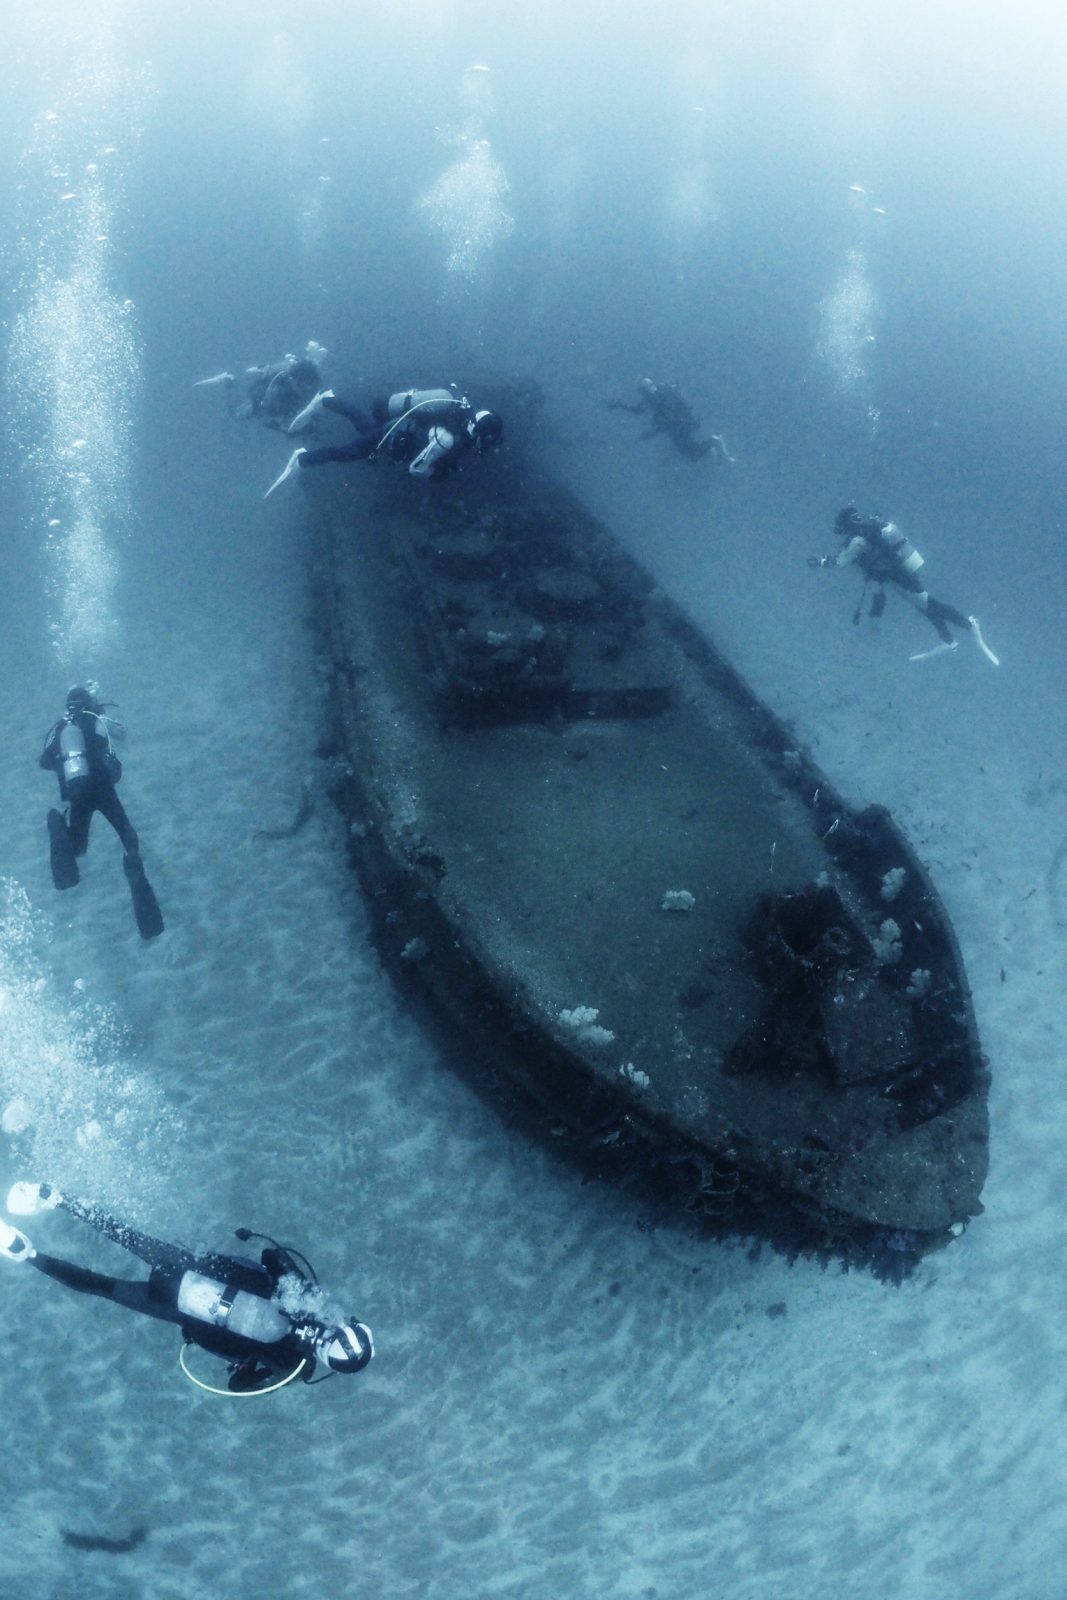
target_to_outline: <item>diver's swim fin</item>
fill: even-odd
[[[990,649],[984,639],[978,620],[975,616],[970,616],[968,620],[973,637],[979,648],[992,665],[999,667],[1000,663],[999,657]]]
[[[306,447],[300,447],[293,452],[283,470],[263,496],[265,500],[298,469],[300,458],[307,453]]]
[[[293,419],[286,430],[289,435],[298,434],[305,429],[319,412],[325,399],[334,397],[334,391],[330,389],[325,389],[318,392]]]
[[[141,937],[146,940],[156,937],[164,931],[164,921],[154,892],[145,874],[143,865],[139,854],[127,852],[123,859],[124,870],[129,884],[134,914]]]
[[[918,661],[931,658],[940,654],[958,650],[958,641],[950,640],[939,644],[925,651],[918,652],[909,656],[909,661]]]
[[[27,1236],[0,1218],[0,1255],[16,1261],[32,1260],[37,1253]]]
[[[53,809],[48,812],[48,827],[50,846],[50,861],[54,885],[57,890],[64,890],[77,885],[80,879],[79,868],[65,817],[60,811]]]
[[[56,1209],[62,1202],[62,1195],[55,1189],[46,1183],[36,1183],[21,1179],[11,1186],[7,1196],[5,1208],[11,1215],[24,1216],[33,1215],[46,1210]]]

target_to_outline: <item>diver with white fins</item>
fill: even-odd
[[[722,461],[734,465],[736,459],[730,455],[722,434],[712,434],[705,439],[698,436],[701,425],[691,405],[674,384],[656,383],[646,376],[637,383],[638,399],[634,404],[618,399],[605,401],[608,410],[623,411],[648,421],[648,427],[640,437],[646,441],[659,433],[670,439],[680,454],[690,460],[700,460],[714,449]]]
[[[61,800],[68,806],[68,815],[54,808],[48,814],[51,864],[54,886],[61,891],[76,886],[80,878],[78,858],[86,853],[92,816],[98,810],[114,828],[124,848],[123,862],[139,932],[147,941],[164,931],[163,917],[141,860],[138,837],[115,790],[122,774],[122,764],[114,750],[114,741],[124,736],[124,726],[108,716],[96,683],[74,685],[67,693],[64,716],[50,728],[39,762],[41,768],[57,772]]]
[[[239,399],[236,377],[227,370],[193,382],[193,387],[223,388],[228,408],[238,420],[255,419],[274,429],[294,432],[298,413],[302,417],[309,401],[322,387],[321,365],[328,351],[315,340],[308,340],[302,357],[289,352],[277,362],[249,367],[244,371],[247,382],[244,397]]]
[[[236,1230],[238,1240],[264,1239],[259,1262],[226,1254],[198,1254],[139,1232],[110,1215],[64,1195],[48,1184],[17,1182],[8,1193],[6,1210],[20,1218],[58,1209],[83,1222],[150,1266],[148,1279],[115,1278],[40,1252],[20,1229],[0,1218],[0,1255],[25,1263],[77,1292],[98,1296],[150,1317],[178,1325],[185,1340],[180,1355],[183,1370],[195,1385],[218,1395],[268,1394],[295,1380],[312,1381],[319,1361],[326,1369],[319,1378],[362,1371],[375,1354],[370,1329],[354,1317],[333,1317],[313,1270],[301,1252],[244,1228]],[[186,1363],[185,1347],[192,1344],[228,1362],[228,1376],[225,1390],[197,1378]]]
[[[406,465],[410,476],[437,482],[452,472],[472,448],[480,456],[499,447],[504,430],[500,415],[487,409],[477,409],[454,387],[401,391],[374,402],[370,415],[336,396],[331,388],[318,391],[287,427],[290,434],[302,433],[323,409],[343,418],[352,430],[353,437],[340,445],[296,449],[263,498],[267,498],[298,470],[335,462],[344,463],[371,460],[381,455]]]
[[[968,616],[930,594],[917,574],[925,564],[923,558],[895,523],[876,516],[864,516],[851,504],[840,511],[835,520],[835,534],[844,542],[836,555],[809,558],[809,567],[841,568],[856,564],[864,577],[864,587],[852,621],[859,623],[868,587],[875,585],[869,615],[878,618],[885,609],[885,586],[892,587],[931,622],[941,642],[929,650],[913,653],[909,659],[916,661],[959,648],[951,631],[953,627],[969,634],[991,665],[1000,666],[999,659],[987,645],[976,616]]]

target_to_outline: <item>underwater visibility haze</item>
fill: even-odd
[[[1067,285],[1066,20],[1048,4],[585,3],[506,8],[438,0],[41,4],[5,11],[5,95],[0,106],[0,278],[4,363],[0,472],[0,732],[5,759],[0,866],[0,1186],[39,1180],[191,1251],[239,1251],[234,1229],[262,1230],[308,1255],[336,1317],[357,1313],[374,1329],[375,1361],[350,1380],[235,1397],[198,1390],[179,1370],[177,1331],[0,1258],[3,1428],[0,1593],[17,1597],[343,1595],[591,1600],[917,1600],[1057,1600],[1067,1534],[1062,1216],[1067,801],[1062,456]],[[293,441],[234,412],[206,377],[275,361],[320,344],[324,381],[345,397],[448,384],[541,396],[503,424],[606,524],[725,653],[850,801],[887,805],[930,873],[957,931],[992,1080],[986,1212],[900,1283],[705,1235],[620,1185],[594,1180],[505,1118],[383,970],[329,790],[325,675],[315,647],[306,490],[297,477],[265,500]],[[119,842],[98,816],[76,889],[53,889],[45,819],[57,791],[37,757],[71,685],[92,680],[125,729],[121,792],[167,927],[138,939]],[[897,595],[874,617],[856,571],[813,571],[845,503],[897,522],[926,558],[932,592],[979,618],[998,667],[971,643],[920,660],[936,637]],[[678,386],[723,449],[692,460],[607,401],[635,402],[644,377]],[[20,1222],[38,1249],[132,1278],[137,1267],[60,1208]],[[454,496],[497,464],[489,455],[425,492]]]

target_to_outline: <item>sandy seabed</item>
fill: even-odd
[[[290,841],[252,840],[254,826],[286,822],[316,761],[321,686],[308,642],[297,501],[258,501],[275,468],[276,439],[223,439],[192,485],[177,462],[154,481],[152,540],[126,546],[123,627],[104,684],[130,722],[123,793],[169,925],[163,939],[142,947],[132,925],[117,843],[98,819],[81,888],[59,899],[49,881],[42,824],[53,781],[35,770],[36,736],[55,714],[67,680],[23,620],[6,635],[0,730],[8,756],[5,872],[19,887],[5,927],[6,1057],[0,1064],[0,1098],[24,1102],[28,1125],[0,1153],[0,1182],[46,1177],[189,1245],[225,1245],[233,1226],[259,1227],[307,1251],[326,1285],[373,1327],[379,1356],[361,1378],[251,1401],[219,1401],[190,1388],[177,1367],[177,1335],[2,1261],[3,1424],[0,1594],[35,1600],[343,1595],[592,1600],[817,1600],[1058,1598],[1067,1528],[1062,1223],[1063,897],[1054,854],[1067,832],[1059,703],[1034,706],[1025,635],[1009,615],[982,617],[1006,664],[998,674],[962,654],[909,669],[916,619],[888,615],[878,635],[845,627],[816,655],[791,613],[769,613],[759,591],[726,608],[721,594],[745,589],[728,556],[684,571],[665,546],[653,564],[787,717],[845,792],[890,805],[931,866],[958,928],[993,1075],[993,1161],[983,1217],[902,1287],[709,1243],[646,1221],[630,1195],[591,1184],[512,1132],[447,1069],[380,969],[334,815],[320,794],[311,823]],[[43,1249],[124,1271],[123,1257],[59,1214],[26,1224]],[[141,1527],[145,1540],[121,1555],[69,1548],[62,1529],[120,1539]]]

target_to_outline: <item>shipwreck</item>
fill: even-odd
[[[701,630],[572,494],[514,445],[495,459],[429,489],[388,464],[306,474],[299,488],[311,534],[315,621],[331,695],[323,750],[381,947],[393,971],[449,1030],[457,1056],[499,1100],[597,1175],[614,1173],[719,1232],[832,1255],[896,1276],[979,1214],[988,1153],[987,1075],[957,941],[935,885],[887,811],[852,806]]]

